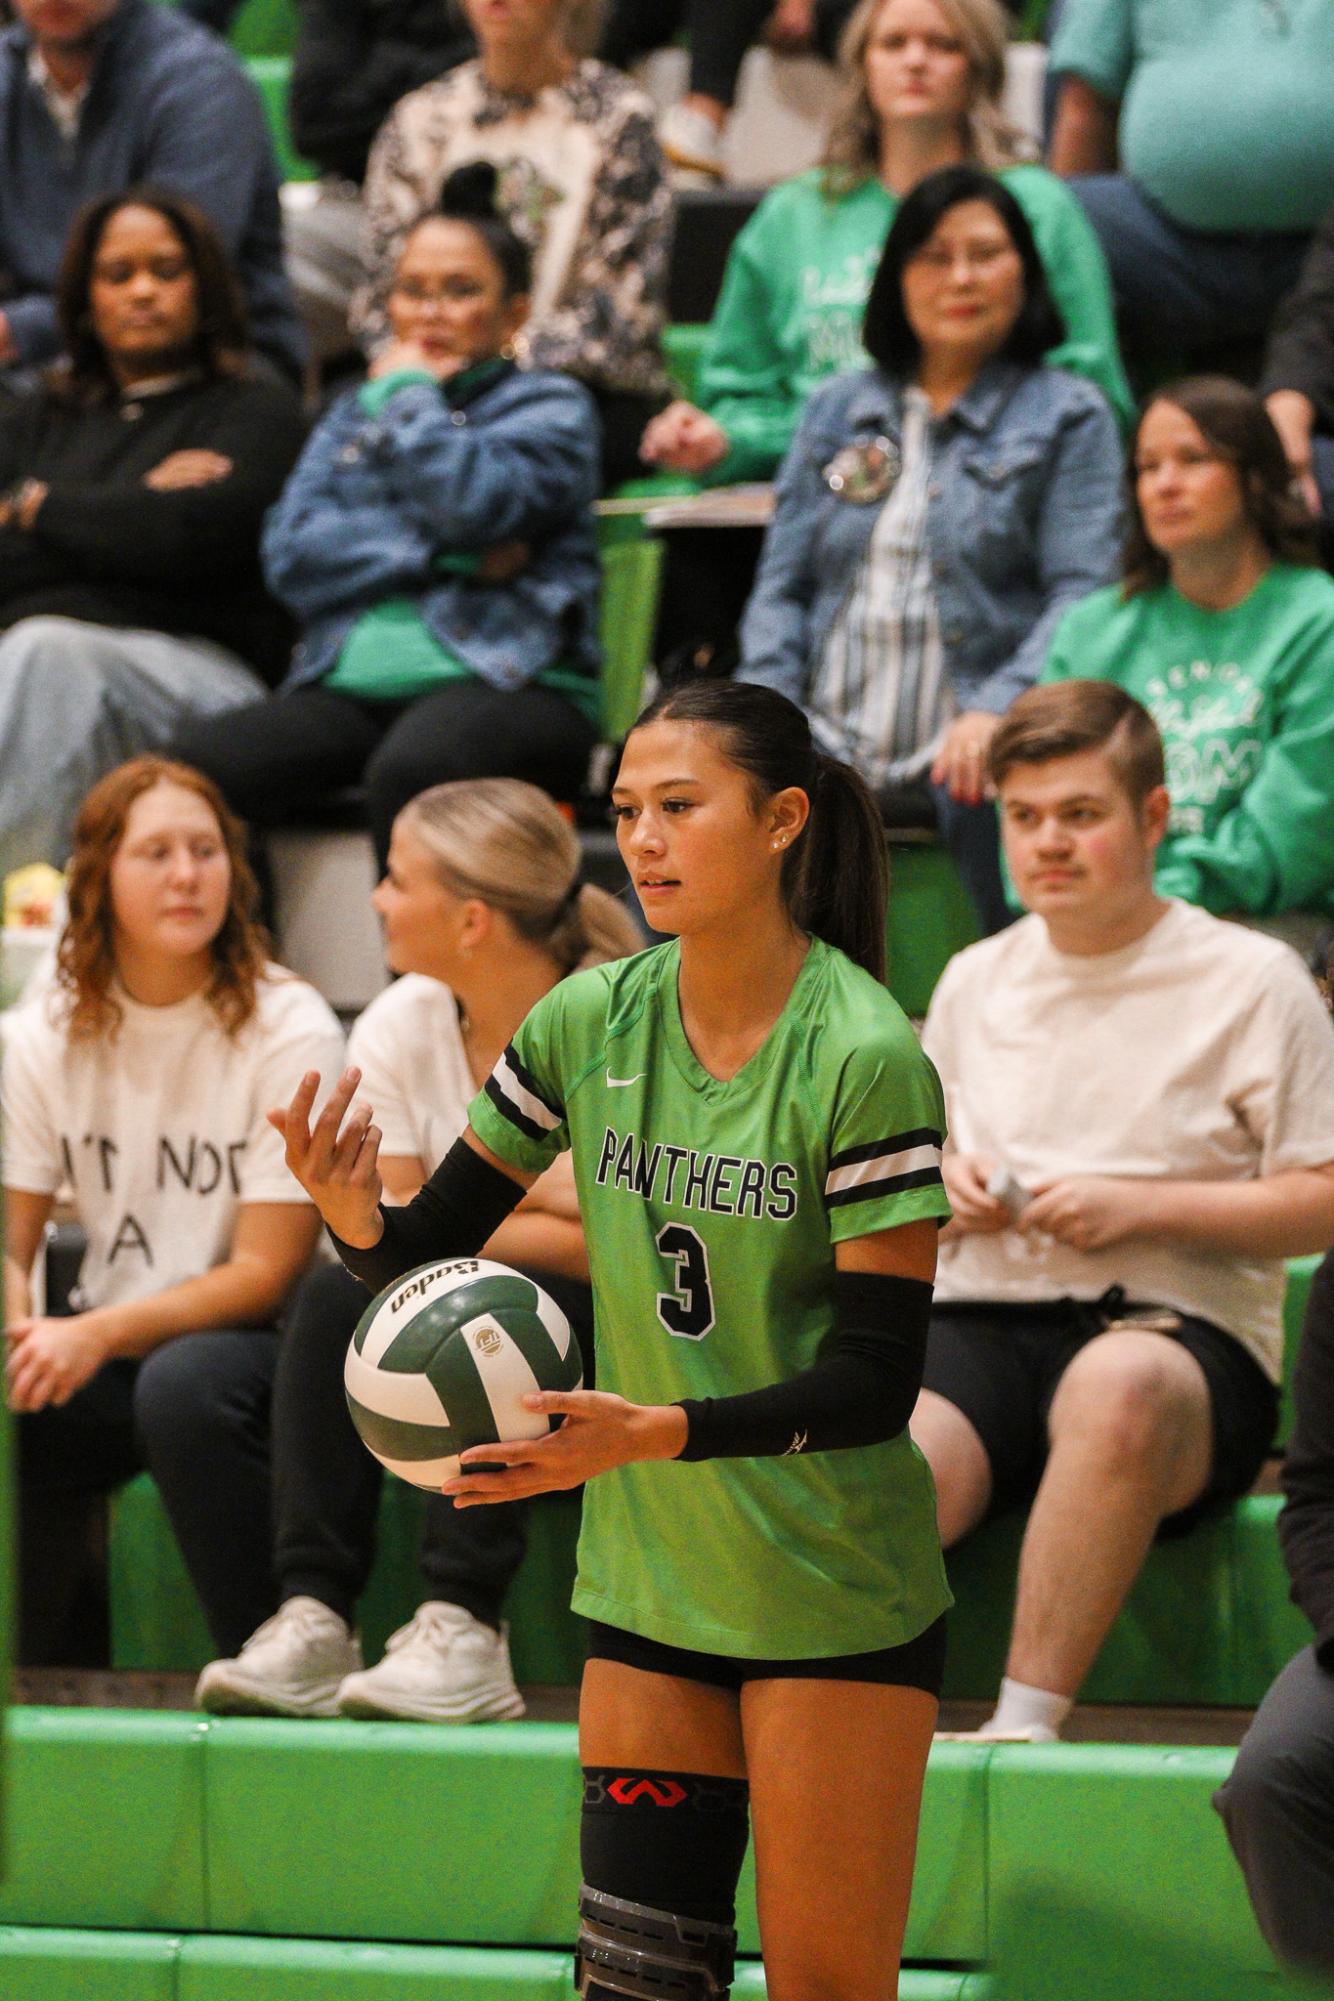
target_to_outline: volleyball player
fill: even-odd
[[[584,1778],[578,1991],[584,1996],[724,1996],[732,1978],[735,1888],[752,1817],[769,2001],[892,2001],[907,1909],[921,1789],[943,1666],[944,1581],[929,1477],[906,1432],[922,1369],[939,1221],[948,1213],[939,1166],[943,1119],[939,1082],[883,983],[884,842],[871,799],[852,772],[814,753],[803,712],[766,688],[702,682],[663,695],[630,733],[613,794],[622,852],[650,923],[673,941],[564,982],[533,1009],[470,1110],[470,1127],[408,1208],[379,1208],[378,1134],[348,1072],[311,1129],[313,1074],[274,1120],[348,1267],[377,1289],[421,1261],[473,1253],[561,1147],[571,1147],[594,1282],[600,1390],[529,1399],[566,1421],[541,1441],[472,1449],[448,1494],[470,1507],[588,1482],[574,1605],[593,1622],[579,1721]]]

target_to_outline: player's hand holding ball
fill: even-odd
[[[525,1408],[559,1423],[543,1438],[474,1447],[461,1454],[459,1477],[445,1483],[441,1491],[462,1507],[526,1498],[541,1493],[576,1487],[598,1474],[632,1461],[677,1458],[687,1441],[687,1415],[677,1406],[643,1406],[607,1392],[579,1391],[531,1393],[522,1399]]]
[[[354,1067],[343,1073],[312,1127],[310,1117],[321,1082],[318,1072],[307,1072],[287,1107],[269,1111],[268,1120],[285,1139],[287,1167],[312,1200],[326,1224],[344,1242],[358,1249],[372,1249],[384,1232],[378,1209],[383,1188],[378,1168],[379,1129],[372,1124],[372,1108],[364,1102],[352,1103],[362,1074]]]

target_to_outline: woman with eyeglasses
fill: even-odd
[[[238,811],[261,825],[343,787],[361,785],[382,871],[397,811],[430,784],[479,777],[520,777],[561,799],[578,794],[599,728],[598,564],[591,507],[599,486],[599,419],[590,393],[565,375],[515,365],[514,342],[528,315],[532,259],[497,207],[496,169],[476,161],[450,175],[437,212],[418,221],[401,248],[388,303],[393,339],[376,356],[367,383],[341,397],[324,415],[266,524],[262,554],[271,587],[303,628],[289,674],[275,697],[180,738],[179,754],[209,772]]]
[[[994,810],[985,797],[985,751],[1006,707],[1036,678],[1062,610],[1106,580],[1115,561],[1121,511],[1118,428],[1106,401],[1091,384],[1042,362],[1063,331],[1027,220],[1015,197],[993,175],[957,165],[929,175],[901,205],[871,289],[862,336],[874,367],[834,379],[814,395],[779,476],[777,507],[742,630],[742,678],[771,685],[806,707],[820,749],[852,764],[869,783],[889,823],[935,825],[949,845],[986,932],[1001,928],[1010,917],[1001,881]]]

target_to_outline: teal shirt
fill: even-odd
[[[1331,89],[1334,84],[1334,9],[1327,0],[1082,0],[1066,6],[1050,53],[1052,70],[1077,73],[1099,94],[1120,104],[1118,143],[1123,170],[1171,217],[1192,228],[1217,231],[1308,231],[1315,227],[1334,196],[1334,147],[1331,143]]]
[[[1271,915],[1299,908],[1334,910],[1334,579],[1316,569],[1275,564],[1240,604],[1224,611],[1201,610],[1167,583],[1124,600],[1120,585],[1101,590],[1070,610],[1057,629],[1041,680],[1081,678],[1113,680],[1146,705],[1163,735],[1172,808],[1169,830],[1159,852],[1156,888],[1219,914]]]
[[[841,197],[826,198],[823,172],[816,168],[770,190],[732,248],[698,380],[695,400],[728,431],[732,451],[708,477],[708,484],[770,477],[785,455],[812,389],[831,374],[869,366],[860,335],[870,286],[899,202],[874,175]],[[1020,204],[1033,230],[1053,296],[1066,322],[1068,339],[1047,356],[1048,363],[1083,375],[1099,386],[1126,427],[1134,406],[1119,356],[1108,276],[1100,246],[1079,203],[1062,181],[1034,164],[1006,168],[999,177]]]
[[[884,988],[833,948],[815,939],[780,1016],[760,1050],[727,1082],[709,1075],[694,1055],[680,1020],[677,941],[561,982],[529,1015],[468,1115],[476,1134],[504,1161],[537,1170],[570,1146],[592,1271],[599,1387],[647,1405],[730,1394],[786,1379],[812,1365],[833,1327],[834,1248],[841,1241],[949,1212],[939,1168],[944,1122],[940,1083],[903,1014]],[[635,1463],[591,1479],[585,1493],[575,1608],[591,1618],[677,1646],[745,1658],[817,1658],[905,1644],[948,1605],[929,1472],[906,1431],[884,1445],[774,1457]]]

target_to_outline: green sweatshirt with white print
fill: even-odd
[[[1148,708],[1164,737],[1171,816],[1154,877],[1157,889],[1215,912],[1270,916],[1298,908],[1334,912],[1334,580],[1318,569],[1275,563],[1240,604],[1220,611],[1202,609],[1167,583],[1125,598],[1119,585],[1100,590],[1071,609],[1058,627],[1040,680],[1104,679],[1116,682]]]
[[[826,196],[822,171],[816,168],[770,190],[732,247],[696,389],[696,402],[728,432],[732,450],[708,476],[706,484],[770,478],[785,455],[811,390],[828,375],[869,365],[860,336],[867,297],[899,201],[874,175],[840,197]],[[1082,374],[1102,389],[1124,429],[1134,406],[1118,350],[1108,275],[1100,247],[1080,204],[1063,181],[1037,165],[1019,164],[999,174],[1030,222],[1054,299],[1067,326],[1067,339],[1047,356],[1049,364]]]

